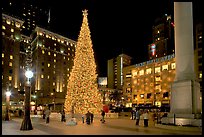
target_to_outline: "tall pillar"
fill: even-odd
[[[196,125],[200,126],[201,122],[201,120],[197,121],[195,121],[196,117],[197,119],[201,113],[200,87],[200,85],[196,80],[194,68],[194,62],[193,29],[193,15],[192,2],[174,2],[174,12],[175,34],[175,51],[176,67],[176,71],[175,80],[171,86],[171,93],[170,112],[168,117],[175,118],[172,120],[171,118],[171,121],[177,122],[173,124],[182,125]]]

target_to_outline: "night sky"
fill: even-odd
[[[80,30],[82,23],[82,10],[87,9],[88,11],[88,21],[91,33],[91,38],[92,40],[94,53],[97,66],[97,72],[99,76],[107,76],[107,60],[115,57],[122,53],[126,54],[132,57],[132,64],[141,63],[139,62],[147,61],[147,48],[148,44],[152,43],[152,27],[156,18],[164,16],[164,14],[169,14],[173,15],[173,0],[109,0],[43,0],[39,0],[40,7],[45,7],[50,10],[51,19],[50,26],[46,26],[43,28],[49,28],[49,30],[71,39],[77,40]],[[198,11],[201,10],[201,0],[194,0],[196,4],[195,8],[196,14],[202,17]]]

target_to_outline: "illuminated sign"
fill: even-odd
[[[151,44],[151,50],[152,56],[154,56],[156,52],[156,45],[155,44]]]
[[[98,80],[98,84],[102,86],[106,86],[107,84],[107,77],[99,77]]]

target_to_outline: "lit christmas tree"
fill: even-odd
[[[87,10],[83,10],[83,20],[80,33],[78,39],[76,47],[74,62],[74,65],[71,71],[68,83],[68,89],[64,106],[65,108],[65,113],[68,114],[75,114],[73,113],[82,114],[86,114],[88,110],[94,114],[99,114],[103,106],[102,103],[102,98],[98,91],[97,81],[96,66],[93,49],[92,48],[92,44],[89,27],[88,25]]]

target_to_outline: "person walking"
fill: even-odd
[[[103,109],[101,113],[102,119],[101,120],[103,124],[105,121],[105,117],[104,119],[105,115],[105,111]]]
[[[88,111],[86,114],[86,123],[89,125],[91,121],[90,122],[91,118],[91,113]]]
[[[145,110],[144,115],[143,113],[144,123],[144,127],[148,127],[148,121],[149,117],[148,114],[148,110]]]
[[[134,120],[135,114],[135,112],[133,108],[131,111],[131,119]]]
[[[91,123],[93,123],[94,114],[92,112],[90,116],[91,120]]]
[[[44,113],[45,115],[46,123],[49,123],[50,121],[49,117],[51,113],[52,112],[48,109],[50,108],[46,109]]]
[[[84,123],[84,114],[82,114],[82,123]]]
[[[66,122],[65,115],[65,113],[63,109],[61,112],[61,122]]]
[[[135,113],[136,117],[136,125],[139,125],[140,115],[140,111],[138,110],[136,110],[136,115]]]

